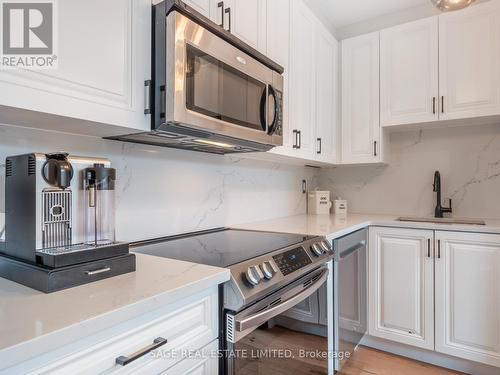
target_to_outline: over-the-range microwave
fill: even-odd
[[[152,82],[150,94],[152,126],[152,131],[113,137],[113,139],[221,154],[264,151],[283,144],[282,123],[283,91],[283,68],[179,0],[167,0],[153,6],[153,31]]]

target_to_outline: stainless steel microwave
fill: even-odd
[[[283,68],[235,37],[182,2],[169,0],[153,6],[153,75],[151,95],[152,109],[152,132],[129,135],[117,138],[131,141],[219,154],[264,151],[283,144],[282,123],[283,89]]]

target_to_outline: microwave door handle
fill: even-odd
[[[274,104],[274,114],[272,123],[269,125],[268,130],[268,134],[270,135],[274,134],[275,130],[276,130],[276,126],[278,122],[280,107],[279,108],[278,98],[275,89],[270,84],[268,87],[269,96],[270,94],[273,98]]]
[[[235,322],[236,329],[238,332],[242,332],[248,329],[259,326],[270,319],[286,311],[316,292],[327,280],[329,272],[326,267],[322,272],[320,278],[297,294],[279,304],[250,316],[240,319],[236,317]]]
[[[268,94],[267,89],[268,88],[264,89],[261,97],[260,106],[260,118],[262,130],[266,132],[268,131],[267,116],[267,102]]]

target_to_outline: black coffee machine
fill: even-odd
[[[65,153],[40,154],[33,153],[8,157],[6,161],[5,190],[5,243],[0,252],[0,277],[8,279],[47,293],[135,271],[135,255],[129,253],[129,244],[115,241],[115,195],[116,171],[110,167],[110,161],[105,159],[71,156]]]

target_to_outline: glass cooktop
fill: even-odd
[[[133,252],[209,265],[220,267],[227,267],[280,249],[289,246],[300,243],[313,237],[301,235],[278,233],[249,231],[228,229],[220,229],[216,230],[200,232],[131,244],[131,248]]]

